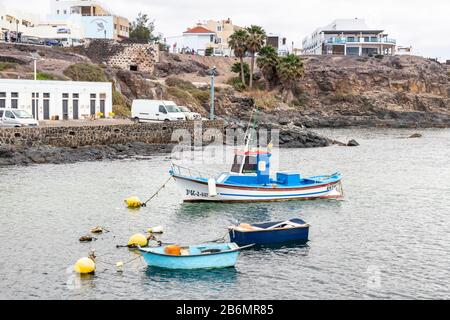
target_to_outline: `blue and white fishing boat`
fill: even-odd
[[[224,172],[212,177],[207,177],[201,173],[197,173],[192,170],[173,164],[170,173],[180,188],[184,202],[263,202],[297,200],[328,199],[339,199],[343,197],[342,178],[341,173],[308,177],[303,177],[300,173],[276,172],[273,179],[270,174],[270,165],[271,151],[258,149],[253,151],[236,152],[233,165],[230,172]]]
[[[175,255],[166,253],[166,246],[154,248],[139,248],[146,262],[149,266],[167,269],[209,269],[233,267],[236,265],[239,253],[243,249],[250,247],[251,246],[240,247],[234,243],[228,243],[224,244],[208,244],[184,247],[181,247],[179,253]]]
[[[229,227],[229,231],[230,241],[242,246],[251,244],[262,245],[272,245],[291,242],[305,243],[308,241],[310,225],[300,219],[296,218],[285,221],[271,222],[252,224],[241,224],[237,226]]]

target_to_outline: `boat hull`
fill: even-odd
[[[174,256],[158,253],[156,250],[161,250],[159,249],[155,249],[155,251],[142,249],[141,248],[141,253],[148,266],[166,269],[192,270],[197,269],[205,269],[228,268],[234,267],[236,265],[240,248],[236,247],[238,249],[212,254],[204,254],[180,256]]]
[[[194,178],[172,175],[181,191],[184,202],[268,202],[283,201],[302,200],[325,199],[339,199],[343,197],[342,185],[340,180],[332,182],[300,187],[283,188],[253,187],[246,187],[242,186],[217,184],[216,187],[217,195],[213,196],[209,195],[208,183]]]
[[[236,243],[241,246],[252,244],[259,245],[271,245],[285,243],[292,243],[296,242],[301,243],[305,243],[308,241],[309,233],[309,225],[305,225],[304,227],[291,228],[287,229],[262,230],[254,231],[240,231],[230,228],[229,231],[230,241]]]

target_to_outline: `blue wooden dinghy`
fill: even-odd
[[[308,240],[310,225],[298,218],[285,221],[271,222],[261,223],[249,225],[250,224],[241,224],[238,226],[229,227],[229,231],[230,241],[242,246],[250,244],[265,245],[277,244],[291,242],[302,242],[306,243]]]
[[[167,269],[209,269],[234,267],[237,262],[237,259],[240,251],[251,246],[240,247],[234,243],[227,243],[223,244],[207,244],[183,247],[179,247],[180,251],[175,254],[167,254],[167,246],[165,246],[154,248],[139,248],[146,262],[149,266]]]

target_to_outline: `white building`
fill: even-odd
[[[215,44],[217,37],[216,32],[209,30],[202,26],[199,25],[186,31],[185,31],[181,37],[166,37],[166,43],[169,47],[169,51],[172,53],[194,52],[199,55],[205,55],[205,50],[208,48],[213,48],[213,44]]]
[[[90,82],[56,81],[16,80],[4,79],[0,79],[0,108],[16,108],[25,110],[34,116],[33,117],[38,120],[64,119],[62,120],[75,119],[80,119],[101,113],[108,118],[112,110],[112,84],[109,82]]]
[[[14,38],[18,33],[25,37],[33,37],[41,39],[55,39],[59,40],[66,45],[79,44],[82,40],[87,38],[94,39],[98,38],[103,39],[110,39],[121,40],[129,38],[130,25],[127,19],[113,14],[100,5],[98,1],[92,0],[50,0],[52,10],[50,15],[44,16],[40,16],[30,13],[5,7],[0,5],[0,40],[5,40],[5,35],[8,35],[8,39]]]
[[[75,21],[64,19],[44,19],[38,15],[33,14],[19,10],[4,7],[0,5],[0,41],[15,41],[16,36],[20,33],[23,39],[29,37],[43,39],[57,39],[63,42],[67,45],[74,43],[79,43],[84,36],[81,25]]]
[[[47,19],[51,20],[56,18],[59,19],[65,19],[69,21],[74,21],[84,29],[84,38],[93,38],[122,40],[129,38],[130,24],[127,18],[116,15],[102,3],[96,0],[50,0],[51,10],[51,15]]]
[[[314,55],[330,54],[341,55],[373,55],[378,54],[391,55],[395,54],[396,40],[388,38],[388,34],[384,33],[384,30],[371,28],[367,26],[365,20],[356,18],[357,19],[339,19],[324,27],[316,29],[312,34],[304,39],[302,43],[302,53]]]
[[[266,40],[266,44],[271,46],[275,48],[278,52],[278,55],[283,56],[285,56],[289,54],[293,49],[293,45],[289,46],[288,42],[286,37],[283,37],[279,34],[275,34],[269,33]]]

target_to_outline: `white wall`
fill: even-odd
[[[205,54],[205,50],[211,42],[211,35],[209,34],[183,34],[183,46],[192,50],[193,49],[199,54],[203,55]]]
[[[10,109],[12,96],[14,92],[19,94],[18,103],[18,108],[25,110],[33,115],[32,104],[32,93],[39,93],[38,115],[40,120],[44,120],[44,112],[43,108],[44,102],[44,93],[49,93],[50,117],[58,115],[61,120],[63,117],[63,94],[69,94],[68,103],[68,111],[69,119],[73,119],[73,94],[79,94],[79,118],[82,119],[84,115],[90,115],[90,106],[91,100],[95,100],[96,112],[100,112],[100,95],[105,95],[105,114],[106,118],[112,110],[112,84],[108,82],[85,82],[63,81],[46,81],[20,80],[0,79],[0,93],[6,92],[6,98],[0,98],[6,100],[6,107]],[[91,99],[91,93],[96,95],[96,99]]]

